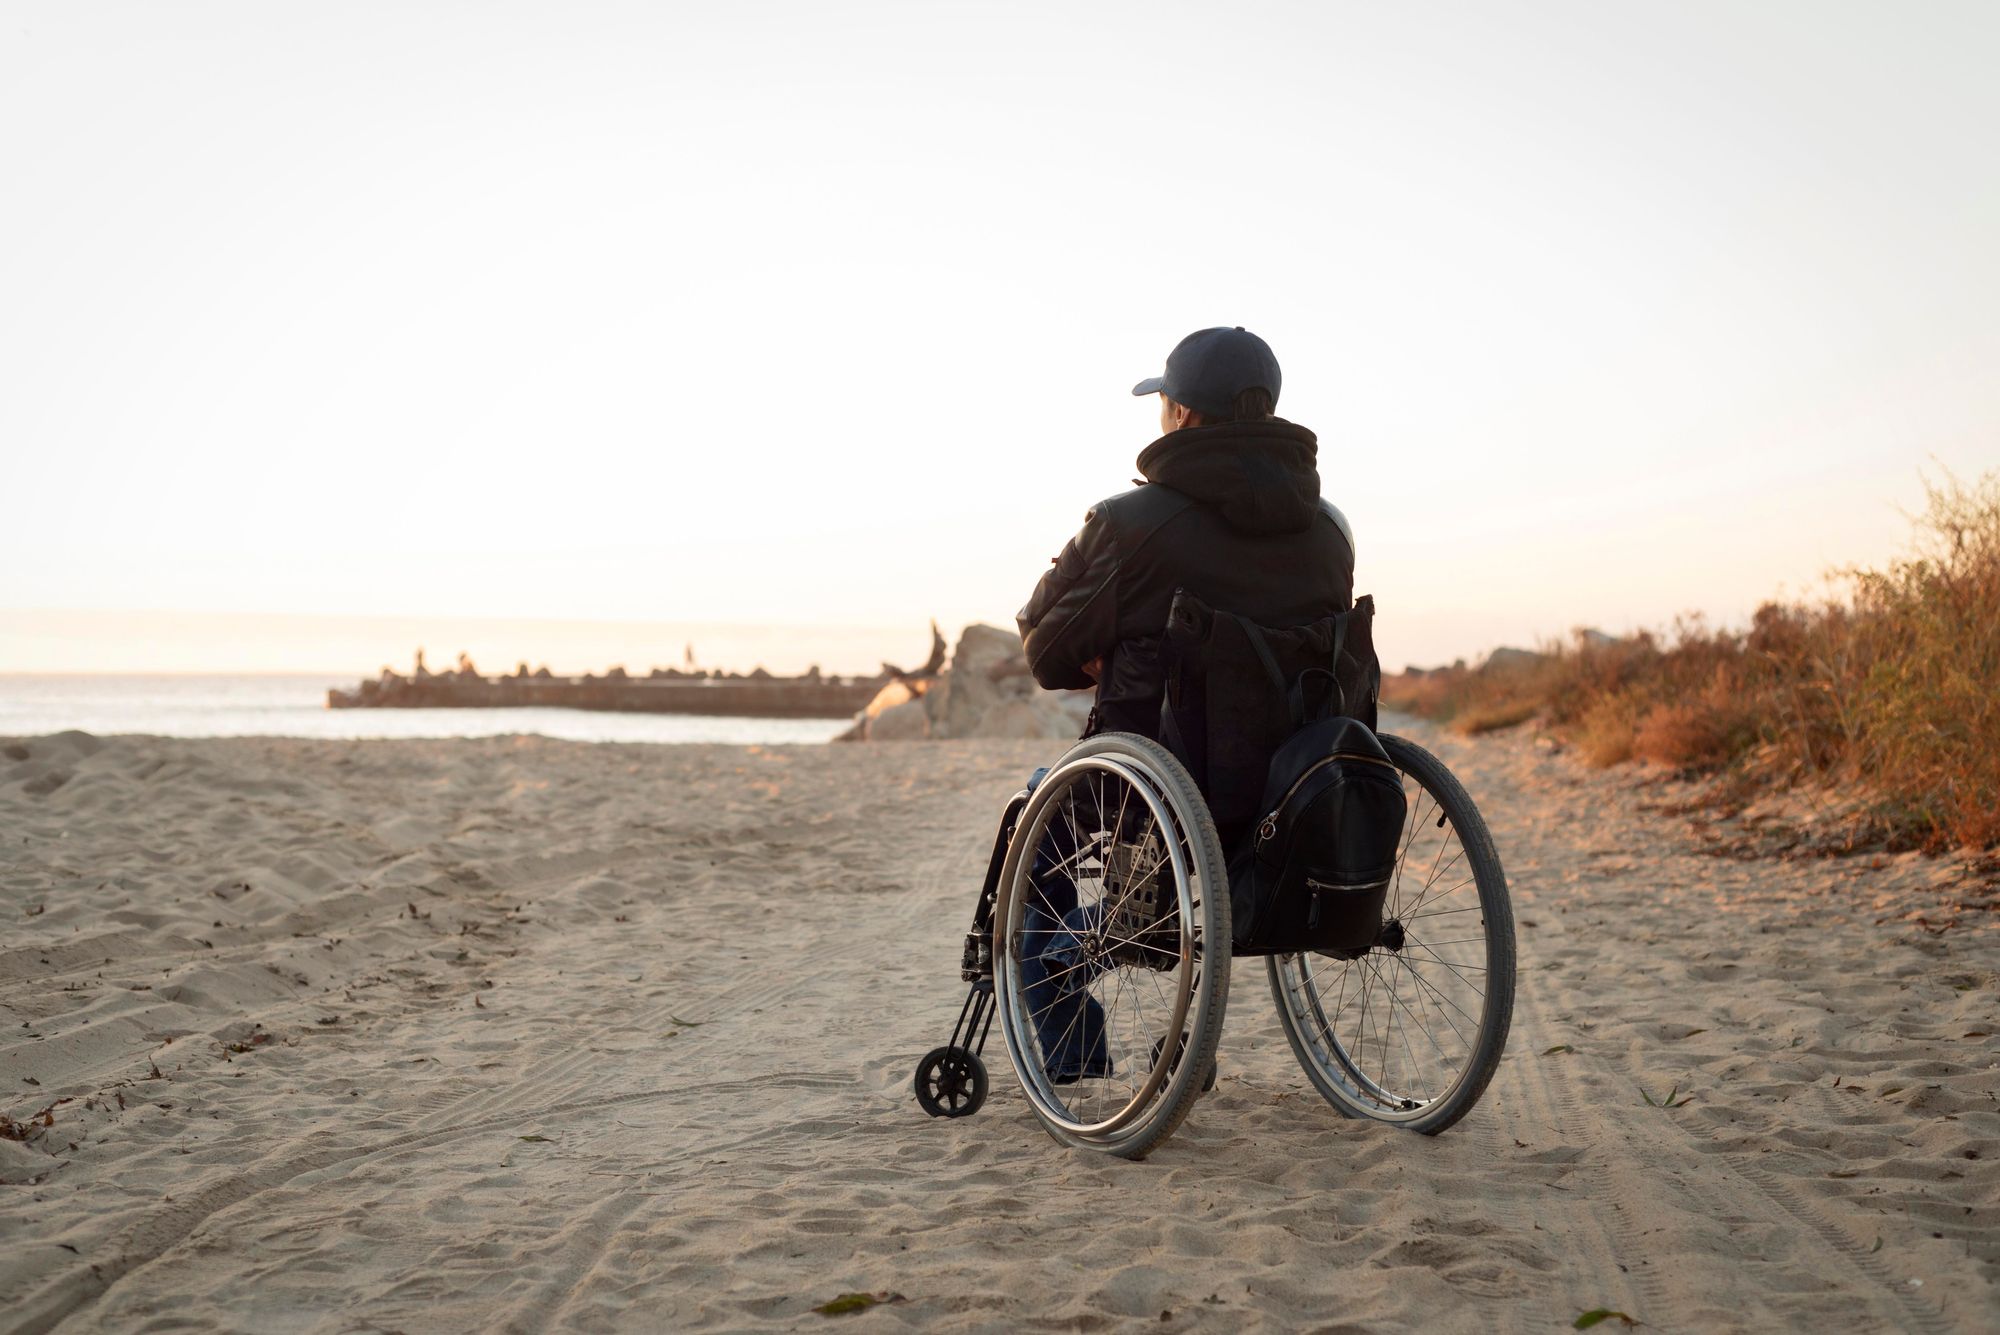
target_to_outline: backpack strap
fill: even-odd
[[[1292,686],[1289,694],[1291,715],[1295,729],[1309,722],[1317,722],[1345,714],[1345,694],[1335,673],[1327,668],[1314,667],[1303,670]],[[1324,677],[1326,686],[1317,709],[1309,709],[1307,702],[1308,679]]]
[[[1280,695],[1287,693],[1288,687],[1285,677],[1261,628],[1254,623],[1239,615],[1227,614],[1238,627],[1252,646]]]
[[[1329,656],[1330,669],[1315,669],[1325,672],[1328,677],[1331,690],[1331,699],[1338,699],[1338,710],[1323,711],[1321,717],[1350,714],[1346,693],[1339,680],[1339,665],[1347,637],[1352,611],[1336,615],[1334,639]]]
[[[1343,613],[1335,615],[1333,641],[1327,659],[1329,667],[1312,666],[1304,669],[1290,685],[1287,693],[1293,728],[1303,727],[1307,723],[1348,714],[1347,699],[1337,671],[1347,636],[1350,613]],[[1308,683],[1314,678],[1324,678],[1326,685],[1317,708],[1308,707]],[[1274,674],[1277,670],[1266,646],[1266,665]]]

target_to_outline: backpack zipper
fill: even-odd
[[[1296,779],[1276,805],[1259,825],[1256,842],[1260,845],[1275,836],[1278,816],[1303,784],[1314,774],[1336,760],[1357,760],[1391,769],[1395,769],[1393,763],[1379,757],[1353,752],[1337,752],[1314,763]]]

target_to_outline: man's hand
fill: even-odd
[[[1104,666],[1104,657],[1100,655],[1080,665],[1081,671],[1090,678],[1093,682],[1100,681]]]

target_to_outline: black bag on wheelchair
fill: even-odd
[[[1229,850],[1234,954],[1263,954],[1313,950],[1364,952],[1375,942],[1407,812],[1401,778],[1373,733],[1380,676],[1372,644],[1373,600],[1363,596],[1351,610],[1299,627],[1271,629],[1209,607],[1184,590],[1176,594],[1165,638],[1166,692],[1162,713],[1162,740],[1182,759],[1200,786]]]
[[[1231,866],[1234,933],[1239,953],[1271,953],[1310,950],[1366,952],[1375,942],[1408,811],[1401,778],[1373,731],[1356,719],[1334,716],[1308,723],[1284,742],[1271,762],[1264,815]]]

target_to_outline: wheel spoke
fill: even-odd
[[[1448,914],[1480,911],[1481,905],[1471,905],[1465,907],[1422,913],[1403,919],[1405,923],[1420,918],[1435,916],[1442,916]]]
[[[1401,957],[1405,965],[1428,964],[1436,964],[1448,969],[1478,996],[1483,999],[1484,991],[1465,976],[1465,970],[1485,972],[1483,966],[1457,965],[1438,956],[1435,952],[1417,943],[1406,943],[1405,951]],[[1425,950],[1429,958],[1413,958],[1406,953],[1410,944]]]
[[[1471,1015],[1428,980],[1408,966],[1408,962],[1398,958],[1398,963],[1409,969],[1410,977],[1431,994],[1436,1001],[1456,1011],[1477,1029],[1480,1023],[1479,1018]],[[1452,1024],[1454,1031],[1458,1033],[1456,1023]],[[1459,1033],[1461,1040],[1465,1042],[1463,1033]]]
[[[1412,916],[1422,904],[1430,889],[1435,883],[1438,872],[1438,863],[1451,840],[1451,836],[1447,835],[1439,840],[1438,848],[1432,859],[1432,865],[1418,894],[1416,901],[1409,910]]]
[[[1448,1068],[1454,1066],[1454,1060],[1438,1043],[1429,1026],[1423,1022],[1421,1016],[1398,997],[1398,1003],[1437,1053],[1442,1064]],[[1412,1062],[1414,1067],[1415,1060],[1412,1054]]]
[[[1439,879],[1450,871],[1467,853],[1461,842],[1458,853],[1454,854],[1450,861],[1437,868],[1428,879],[1416,902],[1410,906],[1409,913],[1414,915],[1424,904],[1433,900],[1431,892]],[[1473,878],[1468,878],[1434,897],[1440,899],[1471,883]],[[1444,845],[1451,840],[1441,841],[1440,854]]]
[[[1417,1081],[1419,1089],[1424,1092],[1424,1100],[1429,1101],[1428,1084],[1423,1080],[1417,1060],[1409,1042],[1407,1030],[1398,1023],[1395,1026],[1402,1038],[1403,1050],[1408,1063],[1407,1069],[1411,1079]],[[1403,1002],[1391,983],[1389,990],[1392,1018],[1396,1009],[1401,1009],[1405,1014],[1409,1014],[1407,1004]],[[1369,967],[1374,968],[1372,962]]]
[[[1409,850],[1413,846],[1417,831],[1421,826],[1421,810],[1423,801],[1429,798],[1428,792],[1419,785],[1418,790],[1419,800],[1411,810],[1409,826],[1404,838],[1397,858],[1393,898],[1396,916],[1401,916],[1401,888],[1403,868],[1407,862]]]

